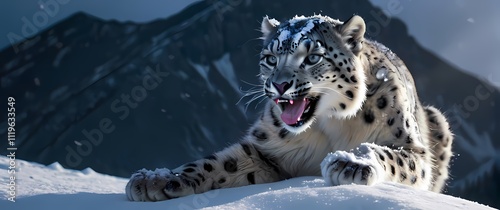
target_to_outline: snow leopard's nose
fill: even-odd
[[[273,85],[277,90],[280,95],[282,95],[291,87],[292,87],[293,84],[293,80],[290,81],[292,82],[284,82],[280,84],[278,84],[274,82],[272,82]]]

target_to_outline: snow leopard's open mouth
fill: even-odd
[[[280,107],[282,111],[281,118],[283,122],[290,126],[295,127],[299,127],[310,120],[313,116],[316,109],[317,102],[319,101],[319,97],[306,97],[308,98],[296,99],[292,100],[286,99],[275,99],[275,101]]]

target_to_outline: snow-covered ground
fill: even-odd
[[[350,185],[331,187],[325,186],[324,181],[318,177],[303,177],[270,184],[253,185],[245,187],[217,190],[167,201],[152,203],[145,203],[131,202],[127,200],[124,191],[127,179],[110,176],[97,173],[90,169],[80,171],[64,169],[57,163],[46,166],[19,160],[15,161],[16,171],[15,175],[16,197],[15,202],[8,201],[10,176],[9,169],[10,161],[8,157],[0,156],[0,178],[2,182],[0,190],[0,209],[71,209],[75,210],[118,209],[122,210],[143,209],[197,209],[201,208],[214,209],[353,209],[492,209],[483,205],[451,196],[413,189],[401,185],[386,183],[370,187],[366,186]]]

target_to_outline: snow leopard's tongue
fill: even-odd
[[[281,115],[281,119],[288,125],[292,125],[296,124],[299,120],[305,109],[307,104],[307,100],[305,99],[303,100],[295,100],[291,102],[293,103],[285,102],[284,104],[284,108]]]

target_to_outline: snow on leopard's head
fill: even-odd
[[[299,133],[305,130],[320,116],[336,117],[341,119],[354,116],[361,106],[365,98],[366,88],[364,83],[365,79],[363,68],[358,57],[362,49],[365,29],[365,24],[362,18],[358,16],[354,16],[344,23],[325,16],[316,15],[311,17],[297,16],[285,22],[281,23],[277,20],[264,17],[261,28],[264,44],[260,57],[261,75],[265,93],[279,108],[282,121],[290,132]]]

